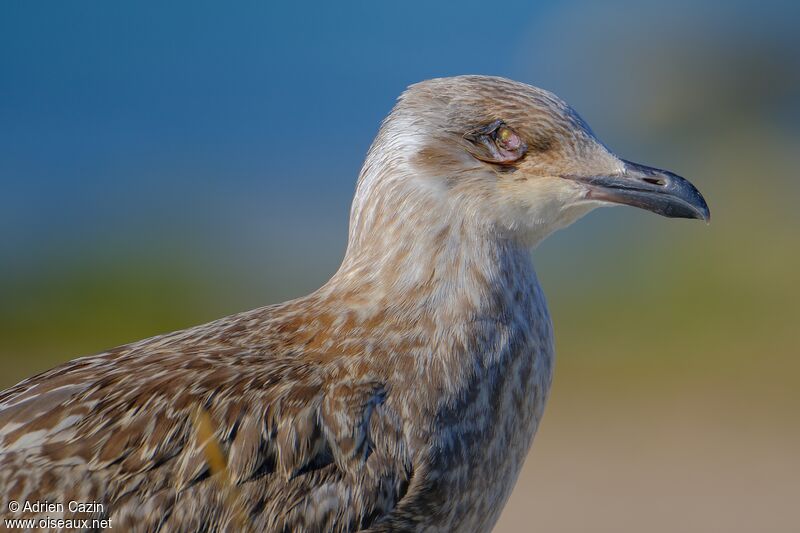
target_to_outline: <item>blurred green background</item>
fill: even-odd
[[[510,2],[273,4],[264,2],[208,3],[6,2],[0,13],[0,387],[70,358],[310,292],[334,272],[345,248],[349,202],[362,158],[381,120],[406,85],[425,78],[466,73],[501,74],[552,90],[572,104],[609,146],[625,158],[672,170],[693,181],[710,201],[712,225],[664,219],[634,209],[602,209],[545,242],[533,254],[555,318],[558,357],[555,384],[543,427],[497,531],[760,531],[800,531],[800,340],[798,336],[800,264],[798,197],[800,190],[800,8],[791,2]]]

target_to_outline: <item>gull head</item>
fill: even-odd
[[[634,163],[617,156],[598,139],[584,120],[565,102],[550,92],[508,79],[486,76],[460,76],[427,80],[407,88],[384,123],[371,148],[361,174],[354,204],[351,231],[368,219],[383,218],[363,215],[371,210],[394,211],[409,210],[444,219],[469,220],[486,231],[510,236],[535,245],[550,233],[569,224],[598,206],[623,205],[638,207],[667,217],[709,219],[711,214],[703,197],[691,183],[674,173]]]

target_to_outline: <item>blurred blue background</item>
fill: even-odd
[[[664,219],[628,209],[602,210],[551,238],[534,253],[551,304],[558,337],[559,364],[551,405],[533,452],[498,530],[513,532],[537,523],[545,531],[788,531],[797,526],[796,497],[800,492],[798,314],[800,145],[800,9],[795,2],[678,2],[560,1],[350,3],[186,2],[5,2],[0,9],[0,357],[3,386],[72,357],[310,292],[335,271],[346,244],[348,209],[360,164],[379,124],[405,86],[425,78],[470,73],[502,75],[549,89],[569,101],[609,146],[628,159],[670,169],[691,179],[705,194],[713,212],[712,226]]]

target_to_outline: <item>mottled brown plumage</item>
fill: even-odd
[[[319,290],[304,298],[227,317],[209,324],[153,338],[66,363],[0,393],[0,490],[9,500],[100,501],[104,509],[88,515],[112,519],[114,528],[139,531],[396,531],[486,531],[492,528],[515,482],[542,415],[551,380],[554,355],[550,319],[528,250],[546,236],[597,206],[612,202],[636,205],[667,215],[708,218],[708,210],[695,188],[675,175],[622,161],[600,144],[577,114],[551,93],[501,78],[466,76],[426,81],[408,89],[384,123],[364,163],[353,204],[348,249],[339,271]],[[3,511],[3,517],[36,515]]]

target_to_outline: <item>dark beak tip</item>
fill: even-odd
[[[679,178],[690,191],[690,198],[689,202],[695,213],[695,218],[710,224],[711,218],[711,214],[710,209],[705,199],[698,189],[683,178]]]
[[[701,217],[697,217],[702,220],[707,224],[711,224],[711,215],[710,210],[707,205],[704,205],[704,209],[700,212]]]
[[[677,210],[676,216],[681,217],[701,220],[709,224],[711,220],[711,212],[703,196],[693,187],[692,188],[694,193],[688,198],[683,198],[684,201],[679,203],[684,205],[675,206]]]
[[[659,177],[663,180],[665,187],[664,193],[661,198],[662,205],[654,205],[652,210],[657,213],[668,216],[670,212],[675,214],[673,216],[698,219],[710,224],[711,218],[711,213],[705,198],[693,184],[684,178],[672,172],[628,162],[629,171],[634,177],[643,178],[645,182],[652,183],[648,178]],[[658,204],[658,200],[653,203]],[[650,206],[640,206],[646,208]]]

